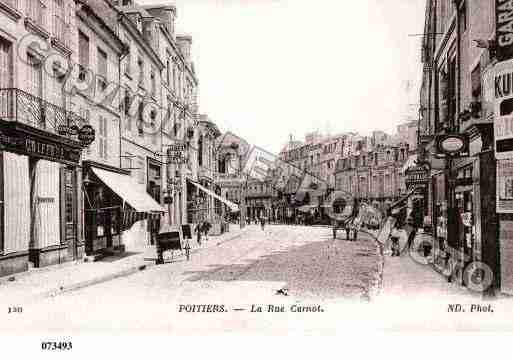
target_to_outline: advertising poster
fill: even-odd
[[[513,213],[513,160],[501,160],[497,162],[497,213]]]

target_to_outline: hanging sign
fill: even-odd
[[[405,182],[408,189],[417,188],[415,187],[424,186],[428,184],[429,178],[429,171],[423,166],[415,166],[409,168],[405,173],[406,177]]]
[[[95,139],[95,132],[94,128],[90,125],[85,125],[79,130],[78,131],[78,139],[84,147],[88,147]],[[71,130],[75,132],[76,129]]]
[[[462,134],[449,134],[445,135],[439,135],[436,139],[437,153],[441,155],[449,156],[454,157],[465,157],[469,156],[469,140],[468,135]]]

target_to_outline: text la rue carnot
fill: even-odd
[[[286,307],[285,305],[275,305],[271,304],[263,305],[252,304],[250,312],[255,313],[260,313],[264,312],[273,313],[282,313],[286,312],[303,313],[309,312],[314,313],[324,312],[324,309],[319,305],[302,305],[294,304]]]

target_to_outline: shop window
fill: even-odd
[[[62,222],[63,232],[61,238],[63,242],[68,242],[76,237],[76,198],[75,187],[76,185],[74,168],[66,168],[61,169],[61,180],[62,196],[64,200],[63,207],[63,218],[61,218]]]

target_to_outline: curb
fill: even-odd
[[[58,289],[51,290],[47,292],[43,292],[41,295],[44,297],[54,297],[61,294],[77,290],[94,285],[110,281],[115,279],[121,277],[127,276],[144,270],[148,267],[155,264],[148,264],[150,265],[143,264],[120,271],[103,276],[98,277],[66,286],[67,287],[62,286]]]
[[[147,269],[147,268],[156,266],[155,261],[151,260],[146,264],[141,264],[119,271],[101,276],[88,280],[68,285],[55,289],[41,293],[39,296],[48,297],[53,297],[65,293],[81,289],[94,285],[110,281],[122,277],[128,276]],[[236,239],[242,236],[245,231],[236,234],[214,245],[217,246]],[[201,250],[209,249],[209,247],[198,247],[191,251],[191,253],[195,253]],[[175,257],[178,258],[185,256],[181,253]],[[172,264],[172,262],[166,264]]]

